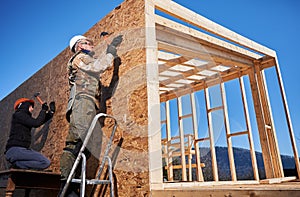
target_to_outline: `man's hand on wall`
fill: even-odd
[[[49,108],[50,106],[50,111],[54,113],[56,110],[55,102],[53,100],[51,103],[50,101]]]

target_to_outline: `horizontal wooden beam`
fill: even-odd
[[[195,139],[195,143],[203,141],[210,140],[210,137],[205,137],[207,138],[201,138]]]
[[[172,165],[170,166],[174,169],[182,169],[182,165]],[[197,168],[197,164],[193,164],[192,163],[191,168]],[[205,163],[200,163],[200,167],[203,167],[201,168],[205,167]],[[171,168],[169,166],[165,166],[165,169]],[[189,168],[189,164],[186,164],[186,168]]]
[[[276,62],[275,58],[271,57],[265,57],[260,59],[261,61],[260,65],[260,69],[263,70],[267,68],[269,68],[275,66],[276,66]]]
[[[224,38],[237,44],[253,50],[255,51],[269,56],[276,57],[276,53],[272,50],[247,38],[228,29],[202,16],[180,5],[173,1],[169,0],[154,0],[155,8],[170,15],[190,24],[209,32],[216,35]]]
[[[164,42],[165,46],[171,45],[172,47],[167,49],[172,51],[174,53],[188,57],[197,58],[210,62],[213,62],[217,64],[221,64],[231,66],[237,66],[241,67],[248,66],[253,66],[253,62],[249,59],[241,57],[229,52],[219,50],[209,46],[205,46],[195,39],[189,36],[185,36],[184,34],[176,33],[169,31],[169,29],[162,29],[157,26],[156,34],[157,40],[159,44],[159,48],[161,48]],[[178,49],[185,49],[184,54],[182,50]],[[171,49],[176,49],[177,47],[177,51]]]
[[[285,187],[280,187],[275,189],[273,188],[258,188],[254,187],[250,188],[244,187],[227,188],[222,186],[226,182],[227,186],[230,184],[225,181],[214,182],[202,182],[191,182],[183,183],[184,182],[175,183],[173,182],[169,184],[167,180],[163,185],[164,189],[162,190],[151,190],[151,195],[149,195],[153,197],[170,196],[182,197],[191,196],[214,196],[219,197],[228,196],[241,197],[239,196],[248,197],[255,195],[255,197],[272,197],[279,196],[284,197],[288,196],[291,197],[295,197],[299,195],[299,190],[297,187],[295,188],[286,189]],[[245,181],[236,181],[235,185],[236,184],[246,184]],[[210,187],[208,186],[210,183]]]
[[[160,102],[164,102],[175,98],[201,90],[207,87],[213,86],[222,82],[226,82],[237,78],[246,75],[248,75],[252,69],[251,67],[247,67],[245,68],[241,68],[243,69],[237,68],[235,71],[234,69],[228,73],[226,73],[220,74],[217,78],[216,76],[208,77],[204,80],[199,81],[195,81],[195,83],[190,84],[176,89],[168,92],[161,93],[160,96]],[[176,77],[168,80],[168,82],[174,81]],[[182,74],[181,76],[183,78],[184,78]]]
[[[260,180],[260,183],[263,184],[268,184],[281,183],[286,182],[293,181],[297,179],[297,177],[293,176],[294,177],[290,177],[276,178],[266,179]]]
[[[222,82],[226,82],[237,78],[242,76],[247,75],[251,72],[252,68],[248,67],[248,68],[236,70],[235,72],[231,72],[225,75],[220,75],[220,77],[218,78],[209,78],[205,80],[199,81],[186,87],[180,88],[177,89],[169,92],[160,94],[160,102],[164,102],[178,97],[187,94],[202,90],[202,89],[213,86],[219,84],[220,84],[221,80]]]
[[[156,23],[160,26],[166,27],[171,29],[191,36],[200,40],[204,44],[219,48],[223,50],[227,50],[247,57],[249,58],[258,59],[262,57],[262,55],[260,55],[251,51],[245,49],[236,45],[226,42],[222,40],[209,35],[178,23],[163,17],[156,15]]]
[[[241,131],[243,132],[238,132],[232,133],[227,135],[227,137],[239,136],[242,135],[249,134],[249,131]]]
[[[210,108],[212,109],[207,109],[207,113],[209,113],[220,110],[223,110],[225,108],[222,106],[217,106],[219,107]]]

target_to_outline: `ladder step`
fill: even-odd
[[[81,179],[72,179],[71,182],[76,183],[81,183]]]
[[[87,184],[111,184],[111,181],[109,180],[103,180],[93,179],[91,180],[87,180]]]
[[[86,180],[86,184],[109,184],[112,182],[109,180],[104,180],[92,179],[90,180]],[[72,182],[75,183],[81,183],[81,179],[72,179]]]
[[[265,125],[266,130],[267,129],[271,129],[270,130],[273,128],[269,125]]]

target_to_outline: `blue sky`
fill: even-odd
[[[111,0],[107,1],[95,0],[82,1],[76,0],[50,0],[52,1],[29,0],[23,1],[11,0],[1,2],[0,12],[1,14],[0,24],[1,28],[0,35],[2,46],[0,50],[1,58],[0,89],[0,100],[1,100],[56,56],[68,46],[69,39],[74,35],[84,33],[114,8],[122,2],[122,0]],[[176,2],[219,24],[224,26],[244,36],[276,51],[278,57],[292,119],[294,129],[297,140],[297,145],[300,146],[300,122],[299,103],[300,89],[298,75],[300,68],[297,58],[300,54],[300,35],[299,37],[300,25],[299,21],[300,15],[300,1],[292,0],[254,0],[250,1],[234,0],[206,0],[198,1],[176,0]]]

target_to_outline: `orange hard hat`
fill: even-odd
[[[14,105],[14,109],[16,110],[19,106],[20,104],[24,102],[28,102],[32,103],[33,106],[34,104],[34,100],[33,100],[26,98],[21,98],[17,100]]]

